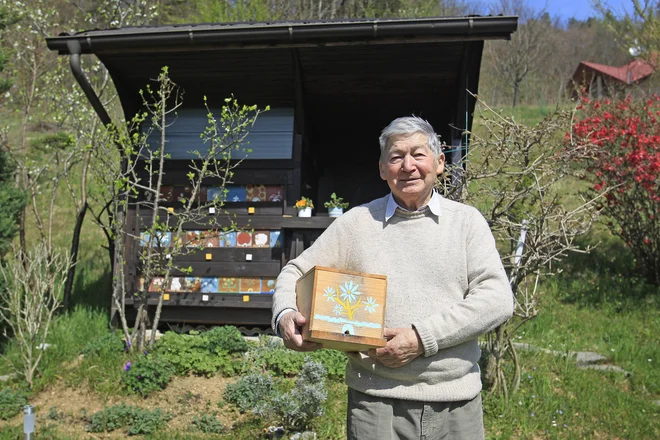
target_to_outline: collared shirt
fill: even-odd
[[[442,215],[441,208],[441,200],[439,194],[434,189],[432,196],[427,205],[421,206],[423,207],[418,208],[418,211],[422,209],[425,206],[428,206],[431,213],[438,217]],[[387,223],[391,217],[393,217],[397,207],[404,211],[408,211],[408,210],[400,206],[395,200],[391,192],[388,198],[385,213],[385,222]]]
[[[437,191],[433,190],[432,196],[427,205],[422,206],[417,210],[421,210],[424,206],[428,206],[432,214],[438,217],[442,215],[441,210],[441,199]],[[385,222],[387,223],[391,217],[393,217],[397,207],[402,210],[407,211],[408,210],[400,206],[395,200],[391,192],[388,198],[385,213]],[[279,331],[279,323],[281,318],[287,313],[296,310],[288,308],[281,311],[276,320],[277,335],[280,336]]]

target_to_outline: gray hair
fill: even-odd
[[[407,116],[398,118],[394,120],[386,127],[382,131],[379,139],[381,154],[381,160],[385,153],[388,141],[391,136],[400,135],[410,135],[416,133],[422,133],[427,135],[429,147],[433,153],[436,159],[442,154],[441,143],[438,136],[429,122],[417,116]]]

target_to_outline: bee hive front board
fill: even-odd
[[[300,312],[306,319],[306,324],[303,328],[303,340],[321,343],[323,347],[345,351],[362,351],[387,345],[383,336],[387,282],[386,276],[347,271],[319,266],[315,266],[301,277],[297,282],[296,288],[298,308]]]

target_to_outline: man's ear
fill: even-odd
[[[382,161],[380,159],[378,162],[380,176],[382,180],[387,180],[384,168],[384,165]]]
[[[443,173],[445,165],[445,157],[444,153],[441,152],[438,156],[438,162],[437,169],[436,171],[437,175],[441,175]]]

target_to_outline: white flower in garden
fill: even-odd
[[[338,304],[334,306],[334,313],[339,316],[342,315],[344,310],[342,306]]]
[[[373,297],[368,297],[365,304],[365,311],[369,312],[370,314],[375,312],[378,305]]]
[[[344,300],[348,300],[351,303],[355,301],[357,296],[362,295],[358,290],[360,284],[355,284],[351,281],[347,281],[343,286],[340,286],[341,293],[340,297]]]
[[[323,291],[325,292],[323,296],[327,298],[327,301],[334,301],[336,291],[331,287],[329,286]]]

